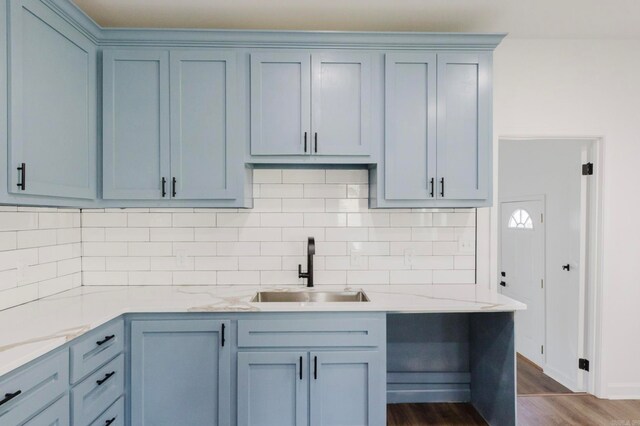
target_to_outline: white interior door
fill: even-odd
[[[578,368],[578,359],[585,356],[585,303],[586,287],[585,270],[588,260],[586,256],[587,227],[587,206],[588,182],[591,176],[581,176],[582,163],[587,162],[591,141],[581,140],[527,140],[523,141],[501,141],[500,148],[499,184],[501,200],[506,201],[531,199],[530,194],[544,194],[545,205],[544,236],[545,246],[544,269],[545,287],[545,350],[543,368],[545,373],[573,391],[584,390],[586,374]],[[507,255],[507,248],[501,248],[501,254]]]
[[[544,206],[543,199],[535,200],[501,202],[501,280],[500,291],[504,294],[527,305],[527,310],[517,311],[515,315],[516,327],[516,351],[541,366],[544,366],[544,352],[542,348],[545,343],[545,306],[543,282],[544,276],[544,224],[542,217]]]

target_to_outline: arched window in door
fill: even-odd
[[[533,229],[533,223],[529,213],[523,209],[518,209],[514,211],[509,219],[508,228],[513,229]]]

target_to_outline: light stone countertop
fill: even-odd
[[[124,313],[240,312],[373,312],[406,313],[491,312],[504,312],[526,309],[525,305],[500,294],[482,289],[474,285],[379,285],[346,287],[322,285],[314,290],[364,290],[371,302],[305,303],[251,303],[250,300],[258,290],[299,291],[304,287],[239,286],[84,286],[6,310],[0,312],[0,376],[21,366]]]

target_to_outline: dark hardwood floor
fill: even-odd
[[[517,379],[518,385],[518,426],[548,426],[553,425],[586,426],[604,425],[611,426],[640,426],[640,400],[602,400],[587,394],[573,393],[568,389],[542,373],[541,369],[525,358],[518,355]],[[387,425],[392,426],[421,426],[425,425],[456,426],[460,425],[471,426],[487,424],[470,404],[440,403],[442,404],[390,404],[387,408]]]
[[[572,391],[543,373],[542,369],[524,356],[517,354],[517,395],[547,394],[571,394]]]

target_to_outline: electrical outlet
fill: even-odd
[[[458,252],[461,254],[473,254],[475,250],[475,243],[473,240],[466,238],[462,238],[458,240]]]
[[[413,249],[405,249],[404,252],[404,262],[406,266],[410,266],[414,264],[415,250]]]
[[[187,261],[188,257],[186,251],[181,250],[176,253],[176,265],[179,267],[186,267],[187,265]]]

